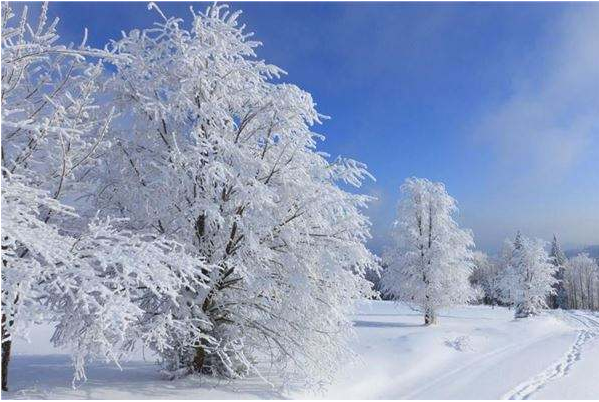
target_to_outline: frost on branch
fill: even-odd
[[[425,313],[425,324],[435,323],[438,309],[470,301],[475,296],[469,280],[473,267],[473,255],[471,249],[474,245],[470,231],[460,229],[452,216],[457,210],[456,201],[446,191],[442,183],[433,183],[426,179],[408,178],[401,188],[402,196],[398,208],[398,217],[394,224],[393,233],[395,244],[384,256],[387,267],[381,280],[382,290],[397,300],[401,300],[415,305]]]
[[[8,340],[15,334],[26,336],[28,327],[33,322],[43,318],[44,307],[38,302],[38,298],[44,297],[44,290],[37,285],[46,276],[50,276],[50,267],[63,265],[71,245],[70,239],[61,235],[55,226],[49,225],[40,219],[40,215],[48,211],[69,214],[73,211],[49,197],[47,193],[24,184],[24,178],[18,178],[3,170],[2,193],[2,302],[3,328],[2,343]]]
[[[173,308],[178,308],[181,288],[201,287],[197,281],[204,279],[202,272],[205,267],[201,260],[189,257],[178,244],[148,235],[139,235],[116,230],[109,220],[92,220],[84,232],[75,237],[64,234],[59,228],[40,219],[48,209],[59,215],[73,213],[71,209],[59,203],[44,192],[25,185],[12,175],[6,174],[2,190],[2,246],[3,250],[2,287],[3,312],[9,325],[4,329],[3,342],[15,336],[26,336],[28,327],[32,322],[46,320],[58,323],[52,341],[58,346],[64,346],[72,350],[76,369],[76,379],[84,378],[84,363],[88,358],[103,357],[118,362],[119,355],[133,339],[142,339],[148,344],[161,345],[160,331],[168,331],[170,323],[155,318],[170,314]],[[140,325],[151,311],[154,324],[150,332]],[[140,302],[153,303],[152,307],[140,308]],[[202,334],[196,334],[198,340]]]
[[[2,4],[2,165],[8,172],[27,177],[31,185],[48,190],[53,198],[63,198],[71,193],[80,193],[80,188],[71,189],[87,171],[94,156],[98,155],[104,145],[102,141],[112,116],[111,108],[101,107],[98,100],[103,77],[103,59],[114,57],[107,52],[91,49],[83,42],[79,47],[61,45],[56,30],[58,19],[49,24],[47,20],[47,2],[43,5],[37,25],[30,26],[28,22],[28,7],[24,6],[20,18],[17,22],[9,5]],[[93,57],[95,62],[88,61],[85,57]]]
[[[206,279],[201,272],[206,268],[202,261],[187,254],[181,245],[153,235],[136,234],[116,229],[109,219],[103,220],[94,219],[89,223],[88,231],[73,242],[69,265],[61,268],[58,278],[65,293],[48,301],[49,306],[58,313],[54,319],[59,323],[52,339],[55,344],[73,347],[78,379],[84,376],[82,369],[85,359],[89,357],[104,357],[118,362],[119,355],[129,349],[137,339],[158,349],[168,349],[169,345],[163,345],[162,333],[170,330],[173,323],[169,320],[174,310],[180,310],[182,289],[203,289],[199,281]],[[198,341],[204,334],[188,334],[192,341]],[[151,328],[146,327],[148,322],[152,323]]]
[[[161,349],[168,349],[160,335],[174,327],[172,309],[180,307],[182,288],[206,293],[204,282],[210,269],[197,254],[189,253],[182,245],[154,233],[122,231],[125,222],[110,220],[108,216],[95,220],[96,205],[88,201],[95,190],[99,158],[111,148],[105,137],[115,115],[111,106],[104,103],[109,97],[102,91],[107,79],[102,64],[125,56],[88,48],[84,40],[79,47],[61,45],[56,30],[57,20],[48,25],[46,3],[42,7],[38,23],[34,26],[29,25],[26,5],[17,21],[9,5],[2,3],[2,332],[3,390],[8,386],[5,382],[11,342],[15,336],[26,336],[28,327],[34,322],[47,321],[57,324],[53,342],[72,349],[77,379],[84,378],[83,364],[88,358],[100,356],[114,360],[129,347],[132,340],[140,339]],[[190,333],[195,342],[204,334]],[[150,331],[145,328],[146,322],[154,322]]]

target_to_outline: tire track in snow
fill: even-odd
[[[418,395],[436,386],[444,381],[451,380],[456,375],[472,368],[476,368],[479,363],[493,361],[493,359],[498,357],[501,358],[525,349],[535,344],[546,340],[554,336],[553,334],[549,334],[524,343],[513,343],[488,352],[480,355],[467,363],[447,372],[431,381],[427,385],[419,387],[399,397],[399,399],[419,399]]]
[[[584,325],[585,329],[579,330],[575,341],[564,357],[542,372],[530,379],[522,383],[513,389],[507,392],[501,399],[521,400],[526,399],[555,379],[566,376],[570,371],[575,363],[582,358],[582,349],[584,345],[599,335],[599,322],[591,318],[576,312],[568,312],[569,316]]]

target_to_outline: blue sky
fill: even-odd
[[[472,229],[479,248],[496,252],[504,238],[519,229],[529,235],[549,239],[555,231],[566,246],[599,243],[599,4],[561,3],[230,3],[232,8],[244,10],[242,20],[263,44],[257,55],[289,72],[285,79],[312,93],[320,112],[332,117],[316,130],[327,137],[321,148],[330,154],[351,157],[367,163],[377,182],[366,184],[362,190],[379,198],[368,213],[374,223],[371,247],[378,253],[388,240],[387,233],[393,219],[401,182],[410,175],[444,182],[460,206],[459,223]],[[158,16],[143,3],[52,3],[50,12],[61,17],[60,31],[68,40],[79,41],[85,26],[89,29],[90,43],[97,46],[135,27],[147,27]],[[189,3],[158,3],[165,14],[189,17]],[[205,7],[206,3],[195,3],[194,8]]]

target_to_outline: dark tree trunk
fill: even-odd
[[[557,295],[553,294],[549,296],[547,306],[551,309],[556,309],[560,306],[558,306]]]
[[[195,353],[190,368],[192,373],[203,373],[205,370],[206,357],[207,357],[206,349],[206,345],[204,340],[200,340],[199,345],[195,347]],[[202,310],[206,315],[211,306],[211,298],[209,294],[204,301],[202,305]]]
[[[206,354],[203,346],[199,346],[197,347],[196,348],[196,352],[193,360],[192,367],[193,372],[197,373],[201,373],[204,366]]]
[[[426,309],[424,319],[424,323],[425,325],[429,325],[436,324],[437,322],[437,316],[434,310],[430,309]]]
[[[8,367],[10,358],[11,348],[11,341],[7,341],[2,344],[2,374],[1,372],[2,380],[2,391],[8,391]]]
[[[2,359],[1,368],[1,381],[2,391],[8,391],[8,369],[11,351],[12,341],[8,340],[4,340],[9,336],[5,327],[6,323],[6,317],[3,313],[2,318],[2,328],[1,332],[2,340],[2,346],[1,355]]]

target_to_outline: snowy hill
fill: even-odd
[[[599,394],[599,314],[577,311],[549,311],[538,317],[516,321],[512,318],[513,312],[507,309],[482,306],[467,306],[443,311],[439,325],[424,328],[420,314],[405,307],[382,301],[365,301],[359,304],[359,313],[354,318],[356,332],[355,347],[358,357],[356,364],[338,375],[337,380],[320,395],[294,389],[285,391],[272,387],[257,379],[227,382],[204,378],[190,378],[168,381],[161,378],[157,367],[150,360],[144,361],[140,352],[131,362],[123,364],[123,372],[111,364],[97,363],[90,366],[86,383],[71,387],[72,372],[69,359],[40,338],[47,337],[48,329],[40,328],[32,344],[17,343],[10,379],[13,392],[3,393],[3,398],[35,398],[210,399],[296,398],[435,399],[439,398],[524,399],[593,399]]]

